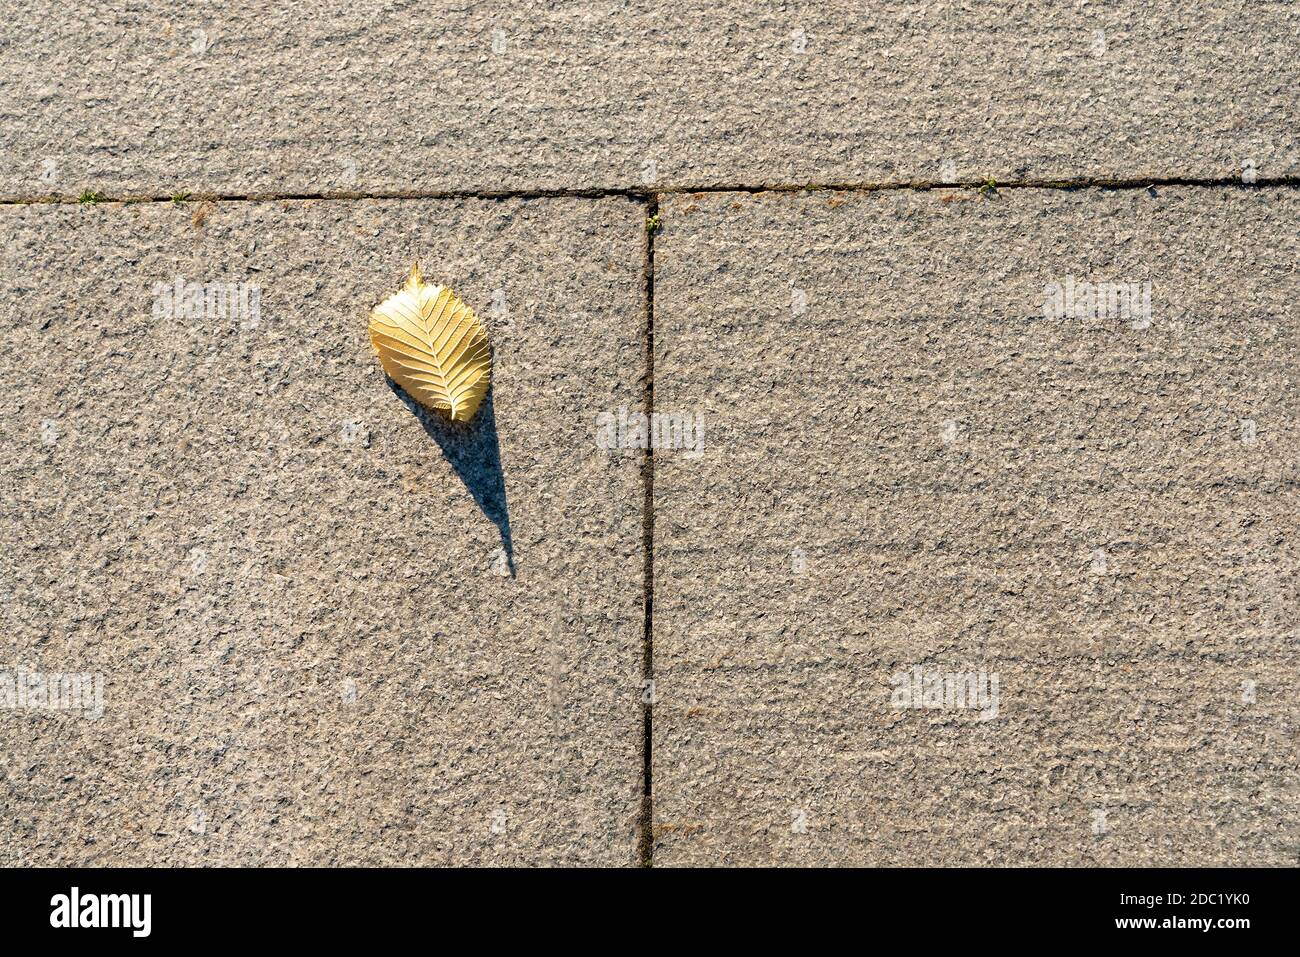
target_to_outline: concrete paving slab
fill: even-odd
[[[36,676],[27,696],[0,709],[0,859],[5,865],[636,863],[642,780],[643,487],[638,460],[594,448],[592,411],[642,401],[644,361],[644,206],[621,200],[299,202],[8,207],[0,211],[3,432],[0,681]],[[427,278],[447,281],[488,323],[496,354],[492,403],[465,433],[420,420],[386,384],[365,331],[368,309],[399,286],[417,253]],[[195,316],[169,299],[176,276],[218,292]],[[50,699],[51,675],[90,674]]]
[[[206,7],[170,0],[69,12],[53,0],[32,0],[13,10],[0,50],[0,197],[199,193],[293,195],[674,188],[681,187],[1154,177],[1294,177],[1300,174],[1300,143],[1295,114],[1300,68],[1295,52],[1300,10],[1285,0],[1118,0],[1107,4],[1003,3],[992,0],[752,4],[673,0],[570,4],[523,2],[235,2]]]
[[[1299,191],[1237,188],[1209,189],[828,192],[684,195],[664,201],[655,252],[655,412],[702,424],[704,442],[654,453],[654,771],[655,865],[720,864],[1294,865],[1300,852],[1300,757],[1297,748],[1300,432]]]

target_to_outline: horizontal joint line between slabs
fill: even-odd
[[[1235,177],[1201,179],[1182,177],[1155,177],[1120,179],[1102,178],[998,181],[920,181],[889,183],[850,183],[678,185],[644,189],[619,188],[480,191],[397,191],[293,193],[188,193],[175,196],[129,195],[114,196],[98,195],[92,201],[68,194],[37,197],[0,197],[0,206],[32,205],[173,203],[228,202],[411,200],[495,200],[564,198],[587,199],[629,198],[643,203],[660,196],[680,194],[838,192],[925,191],[944,189],[984,189],[996,191],[1022,189],[1060,190],[1105,189],[1144,189],[1154,187],[1238,188],[1243,190],[1300,186],[1300,176],[1261,177],[1248,184]]]

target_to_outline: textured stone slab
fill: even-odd
[[[655,864],[1294,864],[1300,851],[1300,771],[1297,758],[1297,465],[1300,461],[1299,190],[1173,189],[1169,190],[720,194],[675,197],[664,203],[656,250],[655,409],[704,418],[704,455],[665,450],[655,454]],[[1051,318],[1042,309],[1050,283],[1150,283],[1151,312]],[[921,674],[998,676],[997,708],[906,708],[893,677]]]
[[[621,200],[226,203],[205,212],[168,203],[1,209],[0,349],[3,633],[0,670],[103,675],[103,714],[0,708],[0,856],[6,864],[243,864],[636,863],[642,765],[642,483],[636,458],[599,451],[592,442],[592,411],[642,401],[644,207]],[[428,279],[443,278],[484,315],[496,347],[494,402],[468,434],[421,422],[386,384],[365,334],[368,307],[398,287],[417,251]],[[154,287],[180,276],[192,282],[257,284],[258,308],[196,319],[154,312]]]
[[[14,8],[0,51],[0,197],[183,192],[290,194],[732,186],[1134,177],[1300,176],[1296,113],[1300,11],[1286,0],[1124,0],[1103,4],[961,2],[747,4],[668,0],[599,3],[233,2],[209,9],[174,0],[89,9],[74,16],[53,0],[32,0]]]

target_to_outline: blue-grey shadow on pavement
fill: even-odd
[[[389,386],[408,409],[418,419],[428,435],[434,439],[484,514],[497,527],[511,577],[516,576],[507,498],[494,413],[493,399],[494,389],[490,388],[476,417],[469,423],[452,423],[424,409],[391,378],[386,377]]]

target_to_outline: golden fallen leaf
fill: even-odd
[[[455,422],[471,421],[487,392],[490,383],[491,357],[486,330],[471,309],[446,286],[425,284],[416,263],[402,289],[376,306],[370,314],[369,333],[384,371],[421,405]]]

